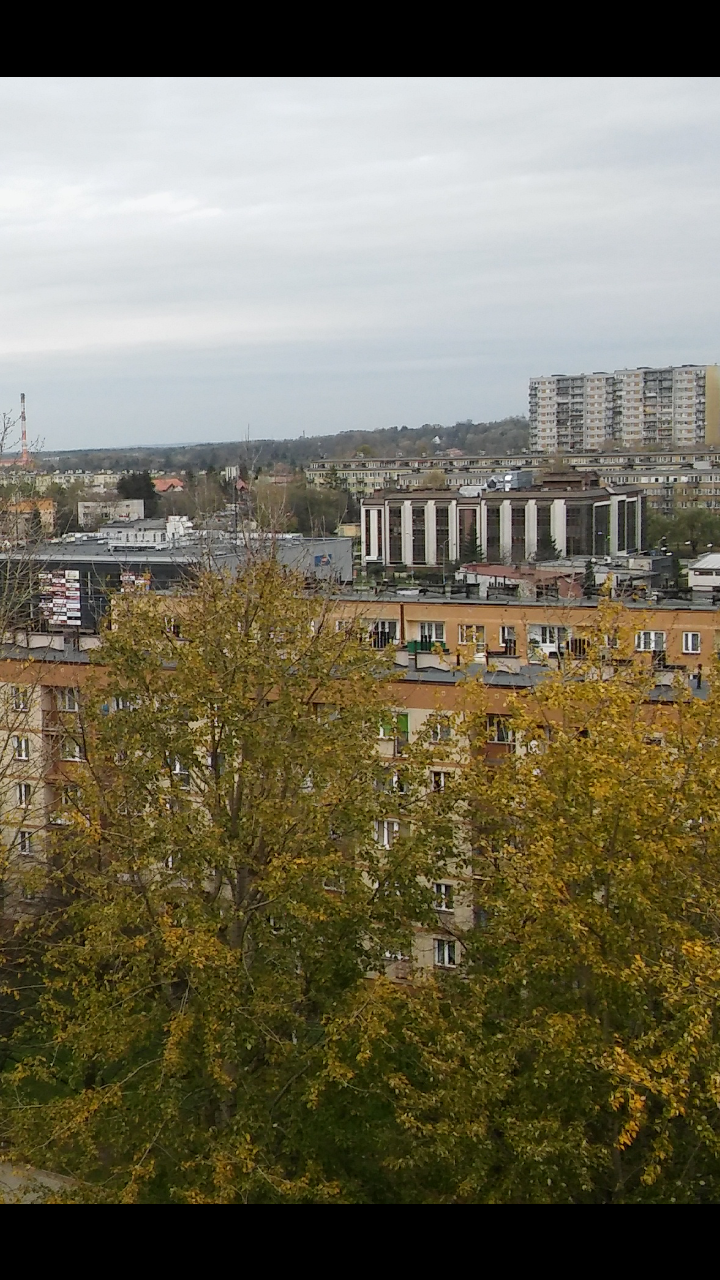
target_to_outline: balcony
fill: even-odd
[[[406,646],[408,654],[429,653],[439,650],[444,654],[448,654],[449,650],[444,641],[426,638],[408,641]]]

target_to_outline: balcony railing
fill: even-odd
[[[422,638],[417,640],[409,640],[407,643],[407,650],[409,654],[420,653],[430,653],[438,648],[444,653],[448,653],[449,650],[443,641],[426,638]]]

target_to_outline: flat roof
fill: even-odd
[[[361,499],[361,505],[371,505],[375,502],[383,502],[395,498],[402,501],[452,500],[470,505],[480,500],[528,499],[542,497],[582,499],[587,500],[606,500],[613,496],[640,495],[644,491],[640,485],[623,485],[620,492],[611,487],[585,488],[564,488],[553,486],[534,485],[508,489],[485,490],[480,494],[473,497],[459,493],[456,489],[449,488],[437,489],[427,489],[417,486],[407,490],[379,489]]]
[[[574,597],[536,600],[520,598],[514,595],[488,600],[462,594],[445,595],[416,587],[376,593],[370,590],[347,591],[339,593],[335,598],[343,602],[386,604],[409,604],[420,603],[465,608],[469,606],[486,609],[496,607],[545,611],[549,608],[558,609],[598,608],[599,602],[597,597]],[[703,612],[718,612],[720,606],[705,600],[684,600],[673,598],[666,598],[655,602],[648,600],[623,600],[618,602],[625,608],[641,613],[660,610]]]

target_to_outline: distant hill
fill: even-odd
[[[496,422],[485,423],[459,422],[452,426],[426,424],[419,428],[396,427],[364,431],[347,431],[336,434],[280,440],[261,440],[168,446],[162,445],[141,448],[76,450],[38,454],[38,460],[56,466],[59,471],[82,470],[199,470],[218,469],[240,462],[265,469],[280,461],[296,468],[319,458],[351,458],[362,448],[371,452],[372,456],[413,456],[424,452],[430,455],[440,450],[458,448],[468,452],[493,454],[526,450],[528,446],[528,425],[525,417],[510,417]],[[436,436],[441,438],[439,444],[434,442]]]

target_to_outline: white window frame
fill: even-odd
[[[454,940],[442,938],[433,938],[434,966],[437,968],[453,968],[457,967],[457,944]]]
[[[444,792],[446,784],[447,771],[434,769],[431,772],[431,788],[433,792]]]
[[[28,782],[19,782],[17,785],[17,807],[26,809],[30,807],[32,799],[32,785]]]
[[[635,650],[638,652],[665,652],[666,648],[666,637],[667,633],[664,631],[643,631],[636,633],[635,639]]]
[[[30,749],[29,738],[25,736],[13,735],[13,758],[18,761],[28,761],[30,758]]]
[[[400,824],[398,820],[390,819],[376,819],[374,822],[374,832],[376,842],[383,848],[391,848],[399,836],[400,832]]]
[[[682,650],[684,654],[700,654],[701,650],[701,633],[693,632],[683,632],[683,645]]]
[[[78,711],[79,707],[78,692],[75,687],[69,686],[56,688],[56,704],[59,711],[65,713],[74,713]]]
[[[503,745],[514,745],[516,738],[514,726],[510,723],[510,717],[502,715],[498,713],[487,713],[487,724],[488,742]],[[505,736],[500,736],[501,729]]]
[[[420,639],[437,643],[443,643],[445,636],[445,622],[425,621],[420,623]]]
[[[436,743],[452,740],[452,726],[442,721],[438,721],[432,725],[431,734],[431,740]]]
[[[435,904],[436,910],[446,912],[454,912],[454,901],[455,887],[453,883],[449,882],[435,882],[433,887],[435,896]]]
[[[12,687],[11,696],[11,702],[12,710],[18,712],[25,712],[29,710],[29,701],[27,689],[23,686],[16,685]]]
[[[20,829],[18,832],[18,851],[21,856],[32,856],[32,832],[27,829]]]
[[[484,652],[486,647],[485,632],[485,628],[484,624],[469,623],[459,623],[459,644],[462,645],[474,646],[475,652]]]
[[[85,756],[83,746],[76,738],[69,734],[65,734],[61,736],[60,747],[60,759],[68,762],[85,760]]]
[[[177,781],[181,789],[190,790],[190,769],[184,766],[179,757],[175,757],[172,762],[171,770],[173,778]]]

